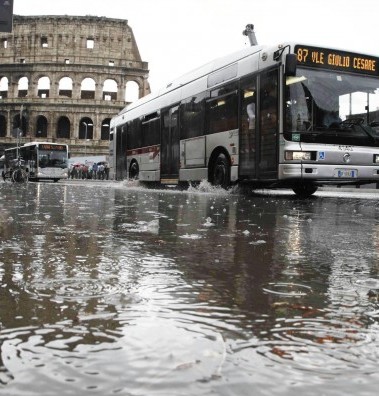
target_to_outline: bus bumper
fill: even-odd
[[[345,182],[354,183],[358,184],[363,181],[374,182],[379,182],[379,166],[364,166],[340,164],[279,164],[279,180],[298,179],[319,182],[321,185],[323,181],[331,183],[335,182],[337,184]]]

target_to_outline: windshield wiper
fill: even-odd
[[[364,120],[362,117],[357,117],[353,118],[350,118],[340,122],[339,124],[341,128],[342,127],[352,128],[352,127],[357,125],[360,126],[363,124]]]
[[[370,137],[374,143],[378,143],[378,137],[377,135],[373,133],[372,129],[363,125],[364,121],[364,118],[360,117],[355,117],[353,118],[347,119],[343,121],[340,123],[340,127],[353,128],[354,126],[358,126],[364,131],[366,135]]]

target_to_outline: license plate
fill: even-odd
[[[335,169],[334,172],[334,176],[338,178],[357,178],[358,176],[358,171],[355,169]]]

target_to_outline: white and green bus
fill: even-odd
[[[61,179],[68,179],[68,164],[69,152],[68,145],[48,142],[30,142],[18,147],[6,149],[4,153],[4,160],[3,179],[11,179],[13,172],[18,165],[16,164],[21,164],[27,175],[27,178],[32,181],[49,180],[57,182]]]

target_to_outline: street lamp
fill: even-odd
[[[82,123],[85,127],[85,156],[87,153],[87,140],[88,126],[93,126],[93,124],[91,123],[82,122]]]
[[[17,160],[19,159],[19,155],[20,139],[22,135],[22,120],[24,108],[22,104],[20,110],[20,116],[19,114],[20,120],[20,126],[21,127],[17,128],[17,145],[16,152]]]

